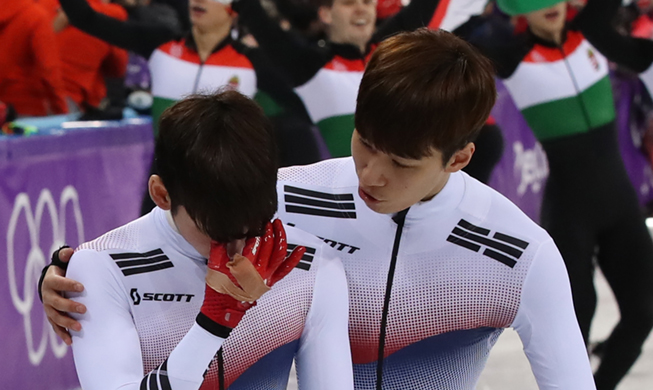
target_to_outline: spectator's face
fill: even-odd
[[[431,155],[417,160],[399,157],[379,151],[361,139],[356,130],[352,137],[352,153],[359,182],[359,195],[370,209],[378,213],[389,214],[401,211],[423,200],[429,200],[442,189],[453,171],[448,163],[446,168],[442,163],[442,154],[433,148]]]
[[[376,0],[333,0],[332,7],[321,7],[319,11],[320,20],[328,26],[329,39],[333,42],[338,43],[347,43],[356,45],[362,48],[369,42],[374,31],[376,18]]]
[[[561,2],[551,7],[529,13],[525,15],[525,16],[532,31],[537,35],[543,37],[554,37],[560,34],[564,29],[566,18],[567,2]]]
[[[219,2],[210,0],[190,0],[189,3],[190,19],[193,26],[199,28],[204,31],[209,31],[226,27],[232,24],[231,7],[226,6]]]

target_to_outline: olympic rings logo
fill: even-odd
[[[51,192],[47,189],[43,189],[40,194],[33,213],[29,197],[26,193],[21,193],[16,197],[7,232],[7,259],[9,287],[13,305],[23,318],[28,355],[31,365],[38,366],[45,356],[48,340],[54,355],[58,358],[65,356],[68,348],[66,344],[60,341],[44,316],[43,330],[39,343],[35,345],[30,314],[36,298],[36,286],[40,273],[51,253],[66,242],[66,207],[70,202],[72,206],[77,230],[77,243],[84,243],[84,231],[82,215],[77,192],[73,186],[66,186],[61,193],[58,210]],[[14,249],[14,242],[17,224],[21,215],[24,215],[29,232],[30,250],[26,258],[22,297],[17,286],[16,263]],[[46,210],[49,215],[52,228],[52,244],[47,250],[47,258],[40,246],[40,231],[43,215]]]

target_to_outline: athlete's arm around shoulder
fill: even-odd
[[[313,266],[317,267],[312,302],[306,318],[305,324],[296,358],[297,364],[298,383],[300,390],[329,389],[353,389],[353,376],[351,354],[348,332],[348,322],[349,300],[347,282],[343,265],[337,256],[337,252],[317,238],[301,231],[301,239],[299,243],[316,249]]]
[[[533,260],[523,285],[520,306],[512,326],[519,334],[540,390],[566,389],[583,390],[594,390],[595,386],[587,352],[575,315],[568,276],[562,257],[552,239],[548,238],[542,242]]]
[[[139,335],[132,316],[131,299],[122,283],[120,273],[108,253],[91,250],[82,250],[73,254],[66,274],[85,285],[85,291],[78,293],[68,293],[68,297],[85,305],[87,309],[86,313],[73,315],[82,325],[82,330],[78,332],[72,331],[74,360],[81,386],[86,390],[104,389],[137,390],[149,382],[148,389],[197,390],[203,381],[204,373],[224,339],[213,335],[195,323],[164,362],[159,362],[166,365],[143,376],[144,368]]]

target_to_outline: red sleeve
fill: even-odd
[[[60,6],[57,0],[40,0],[36,3],[40,6],[47,12],[49,18],[54,18],[57,14],[60,7]]]
[[[111,46],[110,52],[104,60],[102,66],[102,74],[108,77],[123,77],[125,74],[128,61],[128,52],[115,46]]]
[[[128,52],[115,46],[111,46],[110,52],[104,60],[102,66],[102,74],[108,77],[123,77],[126,71],[128,60]],[[119,20],[123,21],[127,20],[127,12],[121,6],[114,4],[91,3],[91,5],[96,11]]]
[[[34,18],[39,21],[35,25],[32,36],[32,49],[40,71],[40,75],[44,86],[50,109],[53,114],[63,114],[68,112],[65,100],[65,92],[61,72],[61,63],[54,31],[53,31],[50,20],[45,11],[35,6]]]

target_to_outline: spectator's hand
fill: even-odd
[[[289,273],[297,264],[305,252],[305,248],[297,247],[287,258],[287,245],[285,231],[280,220],[275,220],[273,224],[268,222],[264,236],[248,239],[242,254],[235,254],[232,259],[228,256],[227,247],[223,244],[213,243],[208,264],[209,268],[206,278],[207,285],[204,302],[200,312],[214,322],[228,328],[234,328],[240,321],[248,309],[255,305],[257,300],[277,282]]]
[[[50,265],[46,273],[40,290],[46,315],[56,334],[68,345],[72,345],[72,339],[67,329],[78,331],[82,329],[80,323],[68,316],[67,312],[86,313],[86,308],[84,305],[62,297],[62,292],[79,292],[83,291],[83,285],[71,279],[65,278],[65,270],[57,265]],[[53,253],[53,258],[57,258],[62,263],[67,264],[73,253],[72,248],[63,248]]]

